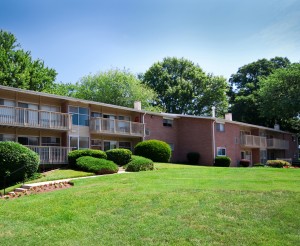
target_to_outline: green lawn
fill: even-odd
[[[169,164],[156,164],[158,170],[145,172],[103,176],[90,179],[75,180],[72,188],[48,193],[26,196],[13,200],[0,200],[0,245],[300,245],[300,169],[244,168],[229,168],[197,167]]]

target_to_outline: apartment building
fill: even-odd
[[[158,139],[168,142],[172,148],[173,152],[172,160],[176,162],[187,162],[187,153],[192,152],[198,152],[201,156],[200,164],[208,165],[212,165],[213,161],[216,156],[229,156],[232,161],[231,166],[238,166],[241,159],[248,159],[252,165],[256,163],[264,163],[269,159],[286,159],[291,160],[298,157],[298,140],[296,134],[292,134],[288,132],[280,131],[278,124],[273,128],[262,127],[255,125],[232,121],[232,114],[225,115],[225,119],[221,119],[213,117],[204,117],[183,115],[163,114],[154,114],[149,113],[145,117],[147,135],[144,139]]]
[[[161,113],[154,113],[141,110],[141,106],[138,102],[133,108],[128,108],[90,101],[8,87],[0,85],[0,141],[16,141],[29,147],[40,155],[41,163],[50,164],[62,164],[67,163],[67,153],[73,149],[88,148],[106,150],[116,148],[123,148],[132,149],[138,142],[149,139],[158,139],[169,143],[172,149],[172,162],[186,162],[186,155],[190,152],[199,152],[201,156],[201,164],[212,165],[216,155],[228,155],[232,160],[232,165],[236,167],[241,159],[249,159],[251,163],[264,162],[268,159],[274,159],[278,158],[289,159],[296,157],[298,148],[297,137],[293,134],[279,130],[278,127],[273,129],[232,121],[229,114],[224,120],[213,117],[202,117]]]

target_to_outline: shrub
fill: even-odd
[[[245,159],[241,159],[239,163],[240,166],[243,167],[249,167],[250,163],[250,160]]]
[[[162,141],[158,140],[146,140],[148,141],[141,142],[136,145],[134,149],[134,154],[140,156],[150,159],[155,162],[169,162],[169,161],[171,157],[171,150],[170,146],[166,143]]]
[[[225,156],[217,156],[215,159],[214,166],[223,167],[229,167],[231,163],[231,159],[229,157]]]
[[[0,178],[1,186],[3,186],[3,177],[7,175],[6,181],[6,185],[7,185],[22,181],[25,179],[30,178],[35,174],[38,168],[40,161],[38,154],[26,147],[20,144],[15,142],[6,141],[4,142],[0,142]]]
[[[89,156],[97,158],[106,159],[107,159],[107,156],[105,152],[100,150],[86,149],[82,149],[84,150],[76,150],[69,152],[68,157],[68,161],[70,166],[73,167],[76,165],[76,160],[80,157],[85,156]]]
[[[112,161],[118,165],[121,166],[125,165],[130,162],[132,154],[131,150],[119,148],[117,149],[113,149],[106,151],[107,157],[107,159]]]
[[[200,154],[197,152],[189,152],[187,155],[188,162],[191,164],[198,164],[200,158]]]
[[[262,167],[266,166],[262,163],[256,163],[252,165],[255,167]]]
[[[153,161],[150,159],[144,157],[132,155],[132,159],[126,166],[126,171],[135,172],[144,171],[153,170],[154,168]]]
[[[289,162],[281,160],[268,160],[266,164],[266,165],[270,167],[277,168],[289,167],[292,165]]]
[[[108,174],[117,173],[118,171],[118,166],[113,162],[105,159],[101,159],[89,156],[81,156],[83,157],[79,157],[76,161],[76,165],[79,169],[84,171],[93,172],[96,174]]]

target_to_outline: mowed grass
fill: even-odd
[[[88,179],[74,180],[74,187],[49,193],[33,195],[12,200],[0,200],[0,245],[300,245],[300,169],[244,168],[220,168],[165,164],[156,164],[158,170],[153,171],[102,176]]]

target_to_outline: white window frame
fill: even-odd
[[[216,123],[216,130],[219,132],[225,132],[225,123]]]
[[[163,118],[163,126],[168,127],[173,127],[174,121],[173,119],[169,118]]]
[[[217,156],[226,156],[227,153],[225,152],[227,152],[225,147],[217,147]],[[224,150],[224,154],[222,153],[223,154],[219,154],[219,151],[221,151]]]

